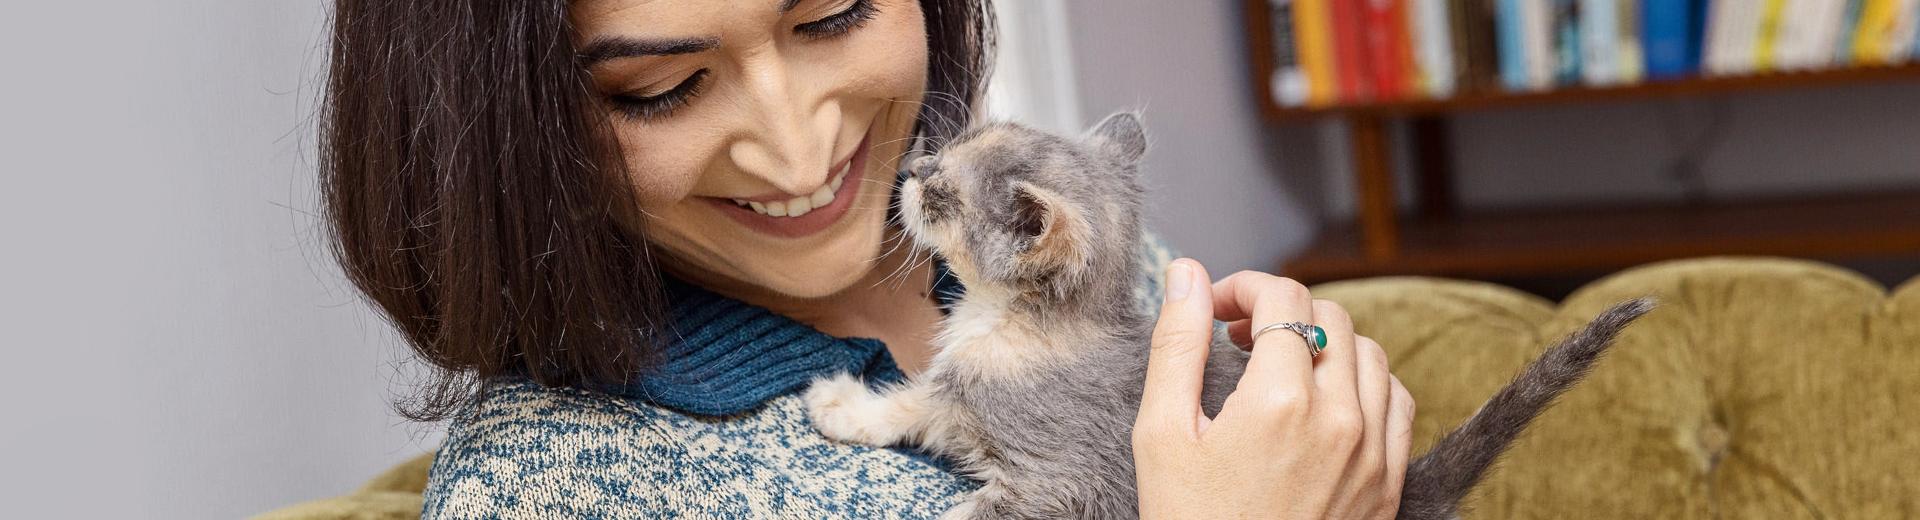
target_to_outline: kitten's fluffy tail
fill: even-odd
[[[1458,428],[1441,438],[1429,452],[1411,463],[1407,472],[1398,519],[1435,520],[1454,518],[1460,502],[1519,434],[1562,393],[1576,384],[1585,376],[1623,328],[1653,308],[1655,302],[1648,297],[1620,303],[1601,314],[1584,328],[1549,349],[1483,405],[1481,409]]]

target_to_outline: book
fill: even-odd
[[[1848,0],[1840,25],[1840,33],[1831,44],[1831,59],[1834,64],[1851,64],[1853,57],[1853,42],[1854,34],[1858,29],[1858,25],[1866,0]]]
[[[1497,9],[1495,19],[1497,38],[1497,53],[1501,84],[1507,90],[1519,91],[1528,90],[1531,84],[1529,77],[1525,38],[1523,3],[1527,0],[1496,0]]]
[[[1581,76],[1584,84],[1601,86],[1619,83],[1622,78],[1623,68],[1619,65],[1621,37],[1618,5],[1620,0],[1578,0],[1579,43]]]
[[[1368,65],[1371,69],[1375,99],[1388,100],[1406,98],[1410,91],[1410,68],[1412,63],[1405,9],[1405,0],[1366,0],[1365,29]]]
[[[1578,84],[1581,80],[1583,55],[1581,51],[1581,21],[1582,17],[1579,0],[1553,0],[1550,5],[1552,30],[1550,48],[1553,57],[1552,70],[1552,80],[1548,86]]]
[[[1903,60],[1912,39],[1914,10],[1916,0],[1865,0],[1854,31],[1852,47],[1852,62],[1858,64],[1884,65]]]
[[[1305,72],[1297,57],[1293,18],[1294,0],[1268,0],[1271,35],[1271,49],[1274,59],[1273,76],[1270,80],[1271,95],[1280,106],[1301,106],[1307,103],[1309,87]]]
[[[1451,32],[1451,15],[1448,11],[1448,0],[1409,0],[1411,4],[1408,17],[1416,64],[1414,78],[1415,92],[1425,97],[1442,98],[1449,96],[1456,90],[1459,75],[1455,63],[1455,48],[1452,42],[1457,39]]]
[[[1759,0],[1760,22],[1755,32],[1752,70],[1762,72],[1773,70],[1775,65],[1776,40],[1782,24],[1782,11],[1786,9],[1787,0]]]
[[[1371,86],[1371,73],[1366,62],[1367,55],[1363,21],[1365,0],[1331,0],[1335,67],[1340,101],[1344,103],[1364,102],[1374,99]]]
[[[1803,70],[1823,68],[1831,64],[1834,53],[1832,46],[1839,36],[1847,4],[1847,0],[1786,0],[1774,38],[1774,66],[1781,70]]]
[[[1705,68],[1705,51],[1708,32],[1707,28],[1708,14],[1712,4],[1715,0],[1685,0],[1687,5],[1688,38],[1686,52],[1694,74],[1701,73]]]
[[[1614,58],[1618,76],[1618,82],[1632,84],[1641,82],[1644,78],[1644,62],[1640,16],[1641,10],[1640,0],[1618,0],[1614,2],[1616,22]]]
[[[1920,61],[1920,31],[1916,31],[1914,34],[1914,47],[1907,57],[1911,61]]]
[[[1755,51],[1761,24],[1763,0],[1713,0],[1708,16],[1704,66],[1706,73],[1717,75],[1741,75],[1754,71],[1756,63]]]
[[[1555,31],[1552,0],[1521,0],[1520,10],[1521,36],[1521,51],[1525,66],[1525,88],[1529,90],[1544,90],[1553,87],[1557,70],[1556,61]]]
[[[1641,3],[1641,36],[1644,53],[1644,70],[1647,78],[1655,80],[1675,79],[1693,74],[1698,67],[1697,41],[1700,37],[1694,30],[1692,1],[1648,0]]]
[[[1916,31],[1916,26],[1920,24],[1914,17],[1920,17],[1920,0],[1886,0],[1879,2],[1868,0],[1868,11],[1860,13],[1860,27],[1855,44],[1855,62],[1860,63],[1877,63],[1881,65],[1892,65],[1908,59]],[[1877,3],[1881,10],[1874,10]]]
[[[1457,88],[1466,91],[1490,90],[1501,86],[1499,57],[1496,40],[1497,32],[1495,20],[1496,0],[1457,0],[1448,2],[1458,75]]]
[[[1920,0],[1906,0],[1894,30],[1890,36],[1893,57],[1888,62],[1899,62],[1903,58],[1901,50],[1905,49],[1910,50],[1915,39],[1920,37]]]
[[[1307,81],[1307,104],[1311,106],[1328,106],[1337,102],[1339,94],[1338,79],[1336,75],[1331,13],[1329,0],[1292,0],[1292,34],[1295,45],[1295,57],[1300,64]]]

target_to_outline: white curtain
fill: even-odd
[[[1071,57],[1065,0],[995,0],[999,30],[996,63],[986,99],[986,112],[989,117],[1011,119],[1044,129],[1062,132],[1076,132],[1085,122],[1081,120],[1078,94]]]

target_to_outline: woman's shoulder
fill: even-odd
[[[561,511],[572,517],[638,518],[677,514],[699,517],[930,517],[942,499],[962,494],[971,485],[923,458],[891,450],[836,444],[814,433],[797,398],[782,397],[748,413],[723,417],[696,416],[653,405],[642,399],[512,381],[492,384],[452,422],[427,484],[425,518],[548,516]]]
[[[622,402],[612,396],[562,388],[550,388],[526,381],[510,380],[489,384],[452,419],[428,477],[423,518],[452,518],[539,516],[561,505],[563,510],[607,512],[618,504],[607,499],[635,498],[625,486],[613,487],[593,474],[615,463],[632,469],[659,467],[674,460],[676,452],[685,452],[671,431],[662,431],[657,410]]]

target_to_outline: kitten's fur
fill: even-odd
[[[831,438],[870,445],[917,444],[954,459],[985,485],[947,514],[947,518],[1136,518],[1137,501],[1130,435],[1141,395],[1154,316],[1136,303],[1141,192],[1135,176],[1147,139],[1137,114],[1119,112],[1078,138],[1063,137],[1008,123],[991,123],[964,132],[938,156],[918,159],[901,189],[900,214],[914,241],[939,253],[966,287],[934,341],[938,350],[926,372],[908,383],[875,392],[846,374],[816,382],[805,395],[815,426]],[[1399,518],[1433,519],[1453,517],[1459,501],[1530,420],[1584,375],[1619,330],[1650,308],[1650,301],[1637,300],[1612,308],[1584,329],[1550,349],[1408,470]],[[1211,417],[1237,383],[1249,355],[1221,337],[1212,347],[1202,401]]]

